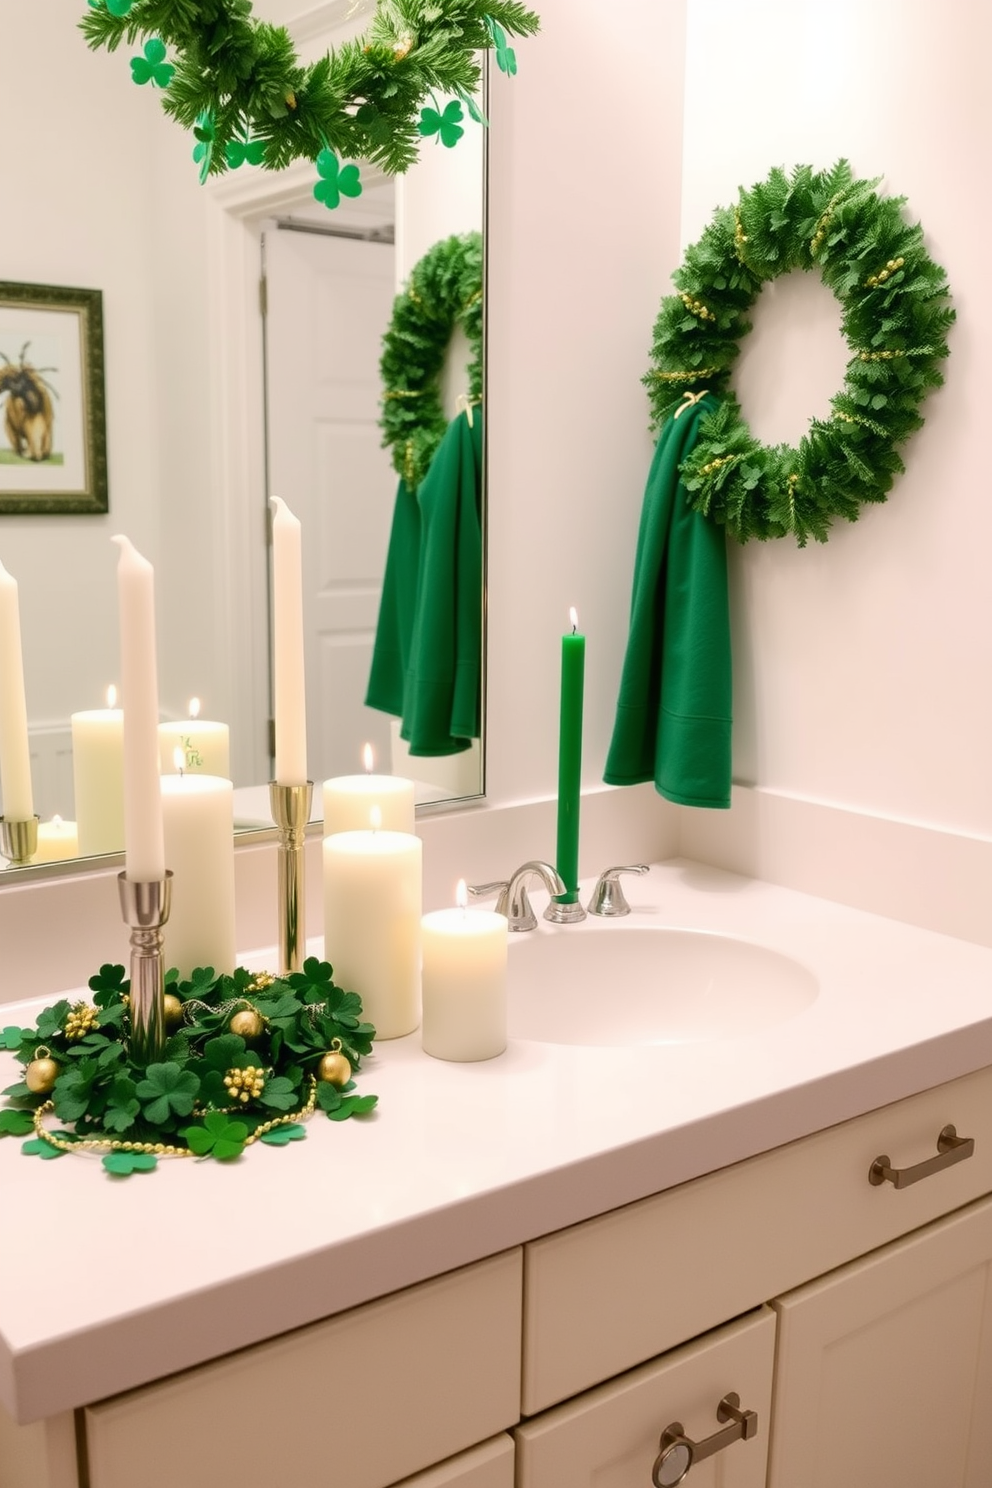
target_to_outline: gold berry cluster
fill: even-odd
[[[699,473],[704,476],[711,474],[722,466],[732,462],[739,457],[735,455],[715,458],[701,467]]]
[[[884,268],[877,273],[869,276],[865,283],[867,287],[876,287],[882,284],[894,273],[904,265],[905,259],[901,256],[894,259],[888,260]]]
[[[73,1006],[67,1017],[64,1032],[68,1041],[81,1040],[97,1023],[98,1013],[96,1008],[81,1001]]]
[[[258,1098],[264,1089],[266,1081],[264,1070],[250,1065],[242,1069],[231,1069],[225,1074],[223,1082],[232,1099],[245,1103]]]
[[[683,292],[679,295],[686,308],[700,319],[706,321],[715,321],[717,317],[702,301],[693,297],[687,293]]]

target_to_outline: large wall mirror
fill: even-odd
[[[481,737],[450,755],[410,756],[399,719],[364,704],[399,481],[379,429],[381,345],[396,294],[435,242],[484,228],[486,132],[469,121],[455,150],[427,139],[416,167],[395,181],[364,168],[362,195],[330,212],[312,197],[316,171],[305,162],[278,174],[245,167],[199,186],[191,138],[165,117],[150,87],[134,86],[125,54],[89,53],[78,29],[79,0],[48,0],[43,32],[28,7],[5,17],[0,86],[10,116],[33,119],[31,149],[2,153],[0,189],[5,205],[0,254],[0,282],[100,289],[104,331],[109,510],[106,514],[14,514],[0,502],[0,562],[18,582],[35,810],[42,820],[75,815],[70,715],[103,708],[120,666],[113,533],[124,532],[155,565],[161,717],[181,728],[195,697],[203,719],[228,724],[237,830],[264,830],[269,824],[267,782],[271,775],[268,495],[279,495],[303,523],[309,768],[314,781],[363,769],[362,746],[372,744],[376,770],[411,776],[423,806],[479,795],[483,786]],[[289,25],[304,62],[366,28],[374,0],[342,0],[305,10],[301,0],[254,0],[258,17]],[[470,345],[456,328],[445,355],[444,409],[454,419],[463,405]],[[11,358],[32,354],[2,337],[0,351]]]

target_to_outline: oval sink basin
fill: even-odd
[[[785,955],[750,942],[706,932],[630,924],[585,925],[547,933],[539,931],[510,935],[508,978],[508,1033],[511,1038],[549,1043],[591,1045],[677,1044],[742,1036],[793,1017],[816,1000],[818,981],[807,968]]]

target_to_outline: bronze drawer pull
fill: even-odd
[[[937,1139],[938,1155],[906,1168],[892,1168],[888,1154],[876,1157],[869,1170],[869,1182],[875,1187],[889,1180],[898,1190],[906,1187],[972,1156],[975,1148],[975,1139],[958,1137],[954,1125],[947,1125],[940,1132]]]
[[[732,1422],[728,1426],[698,1442],[693,1441],[685,1435],[682,1423],[675,1420],[666,1427],[661,1436],[659,1453],[652,1470],[652,1481],[656,1488],[672,1488],[683,1481],[694,1463],[709,1457],[737,1440],[749,1440],[758,1433],[758,1417],[754,1411],[740,1411],[740,1396],[735,1392],[730,1392],[721,1399],[716,1410],[718,1420]]]

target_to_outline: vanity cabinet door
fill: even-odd
[[[992,1481],[992,1198],[979,1202],[790,1293],[773,1304],[779,1315],[779,1346],[771,1442],[769,1488],[988,1488]]]
[[[514,1444],[512,1438],[504,1433],[467,1451],[398,1484],[394,1488],[514,1488]]]
[[[718,1403],[732,1391],[739,1395],[740,1410],[756,1413],[756,1430],[749,1440],[737,1439],[690,1465],[686,1481],[690,1488],[765,1488],[775,1334],[774,1314],[764,1307],[743,1319],[719,1329],[549,1411],[517,1428],[517,1488],[622,1488],[651,1488],[653,1467],[658,1456],[662,1432],[677,1422],[686,1437],[697,1443],[726,1428],[717,1415]],[[667,1481],[676,1482],[681,1467],[673,1464]]]

